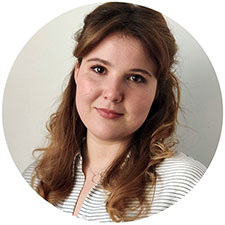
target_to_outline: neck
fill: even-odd
[[[122,140],[118,141],[108,141],[102,140],[98,138],[89,132],[87,132],[87,139],[86,146],[84,149],[83,155],[85,164],[86,167],[90,167],[93,171],[97,172],[103,170],[105,170],[113,161],[115,159],[123,152],[129,140],[129,139]]]

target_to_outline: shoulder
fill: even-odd
[[[206,167],[203,164],[189,156],[181,152],[175,152],[173,156],[170,158],[166,158],[162,163],[161,162],[157,168],[157,170],[159,174],[163,174],[168,171],[171,170],[171,172],[181,172],[183,171],[185,173],[189,172],[191,174],[195,174],[201,177],[204,173],[206,171]]]
[[[152,205],[151,206],[150,214],[155,214],[166,209],[185,196],[196,185],[203,175],[206,170],[206,167],[198,161],[180,152],[175,152],[172,158],[168,158],[161,162],[156,169],[157,174],[157,178]],[[148,198],[152,199],[152,194],[148,194]]]
[[[177,190],[184,192],[187,192],[191,190],[201,178],[204,174],[206,170],[206,168],[203,164],[189,156],[181,152],[175,152],[173,157],[165,159],[162,163],[160,163],[156,170],[157,172],[158,177],[157,182],[164,185],[169,186],[177,187]]]
[[[22,174],[22,175],[29,185],[31,185],[32,178],[35,174],[35,169],[38,163],[36,160],[35,162],[34,162],[27,167]],[[36,179],[34,181],[34,187],[36,187],[39,181],[40,180]]]

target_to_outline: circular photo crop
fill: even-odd
[[[152,216],[165,210],[187,195],[200,180],[209,166],[216,150],[222,126],[222,99],[219,84],[214,70],[206,54],[197,41],[179,24],[157,11],[140,5],[122,2],[109,2],[89,5],[74,9],[59,16],[40,29],[26,44],[14,62],[6,84],[3,102],[3,122],[6,141],[14,162],[30,187],[51,205],[69,215],[89,221],[104,222],[119,222],[134,221]]]

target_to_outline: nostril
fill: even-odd
[[[117,103],[122,101],[123,99],[123,94],[117,90],[111,91],[113,90],[106,90],[104,93],[103,98],[104,96],[104,100],[105,99],[112,102],[117,102]]]
[[[120,76],[116,75],[107,80],[108,81],[104,83],[103,91],[103,95],[104,99],[105,99],[112,102],[118,103],[122,101],[124,97],[124,92],[125,90],[122,82]]]

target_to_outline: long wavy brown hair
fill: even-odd
[[[163,16],[158,12],[142,6],[126,3],[110,2],[101,5],[85,17],[83,28],[78,31],[75,35],[77,43],[74,51],[74,55],[82,64],[82,58],[101,42],[107,35],[117,32],[134,37],[140,40],[148,51],[156,66],[157,89],[156,96],[146,120],[138,130],[133,135],[132,139],[123,152],[111,165],[108,169],[102,182],[102,188],[106,189],[110,193],[106,202],[106,208],[112,220],[117,222],[134,220],[142,214],[151,210],[151,202],[147,202],[146,197],[146,186],[151,187],[153,201],[157,175],[156,168],[164,159],[172,156],[175,142],[173,137],[177,121],[177,115],[179,107],[180,95],[179,83],[174,73],[175,56],[177,49],[174,37],[171,33]],[[44,199],[55,205],[64,200],[72,190],[74,183],[76,167],[73,166],[74,158],[77,153],[82,151],[82,144],[87,131],[77,112],[75,99],[76,93],[76,85],[74,79],[74,70],[73,70],[66,88],[63,93],[61,103],[55,113],[51,116],[47,126],[49,133],[48,137],[49,141],[47,147],[35,150],[42,151],[41,157],[35,169],[35,173],[33,180],[37,178],[40,180],[36,190]],[[138,203],[135,209],[131,207],[130,202],[134,200]],[[134,211],[133,217],[128,217],[126,213]]]

